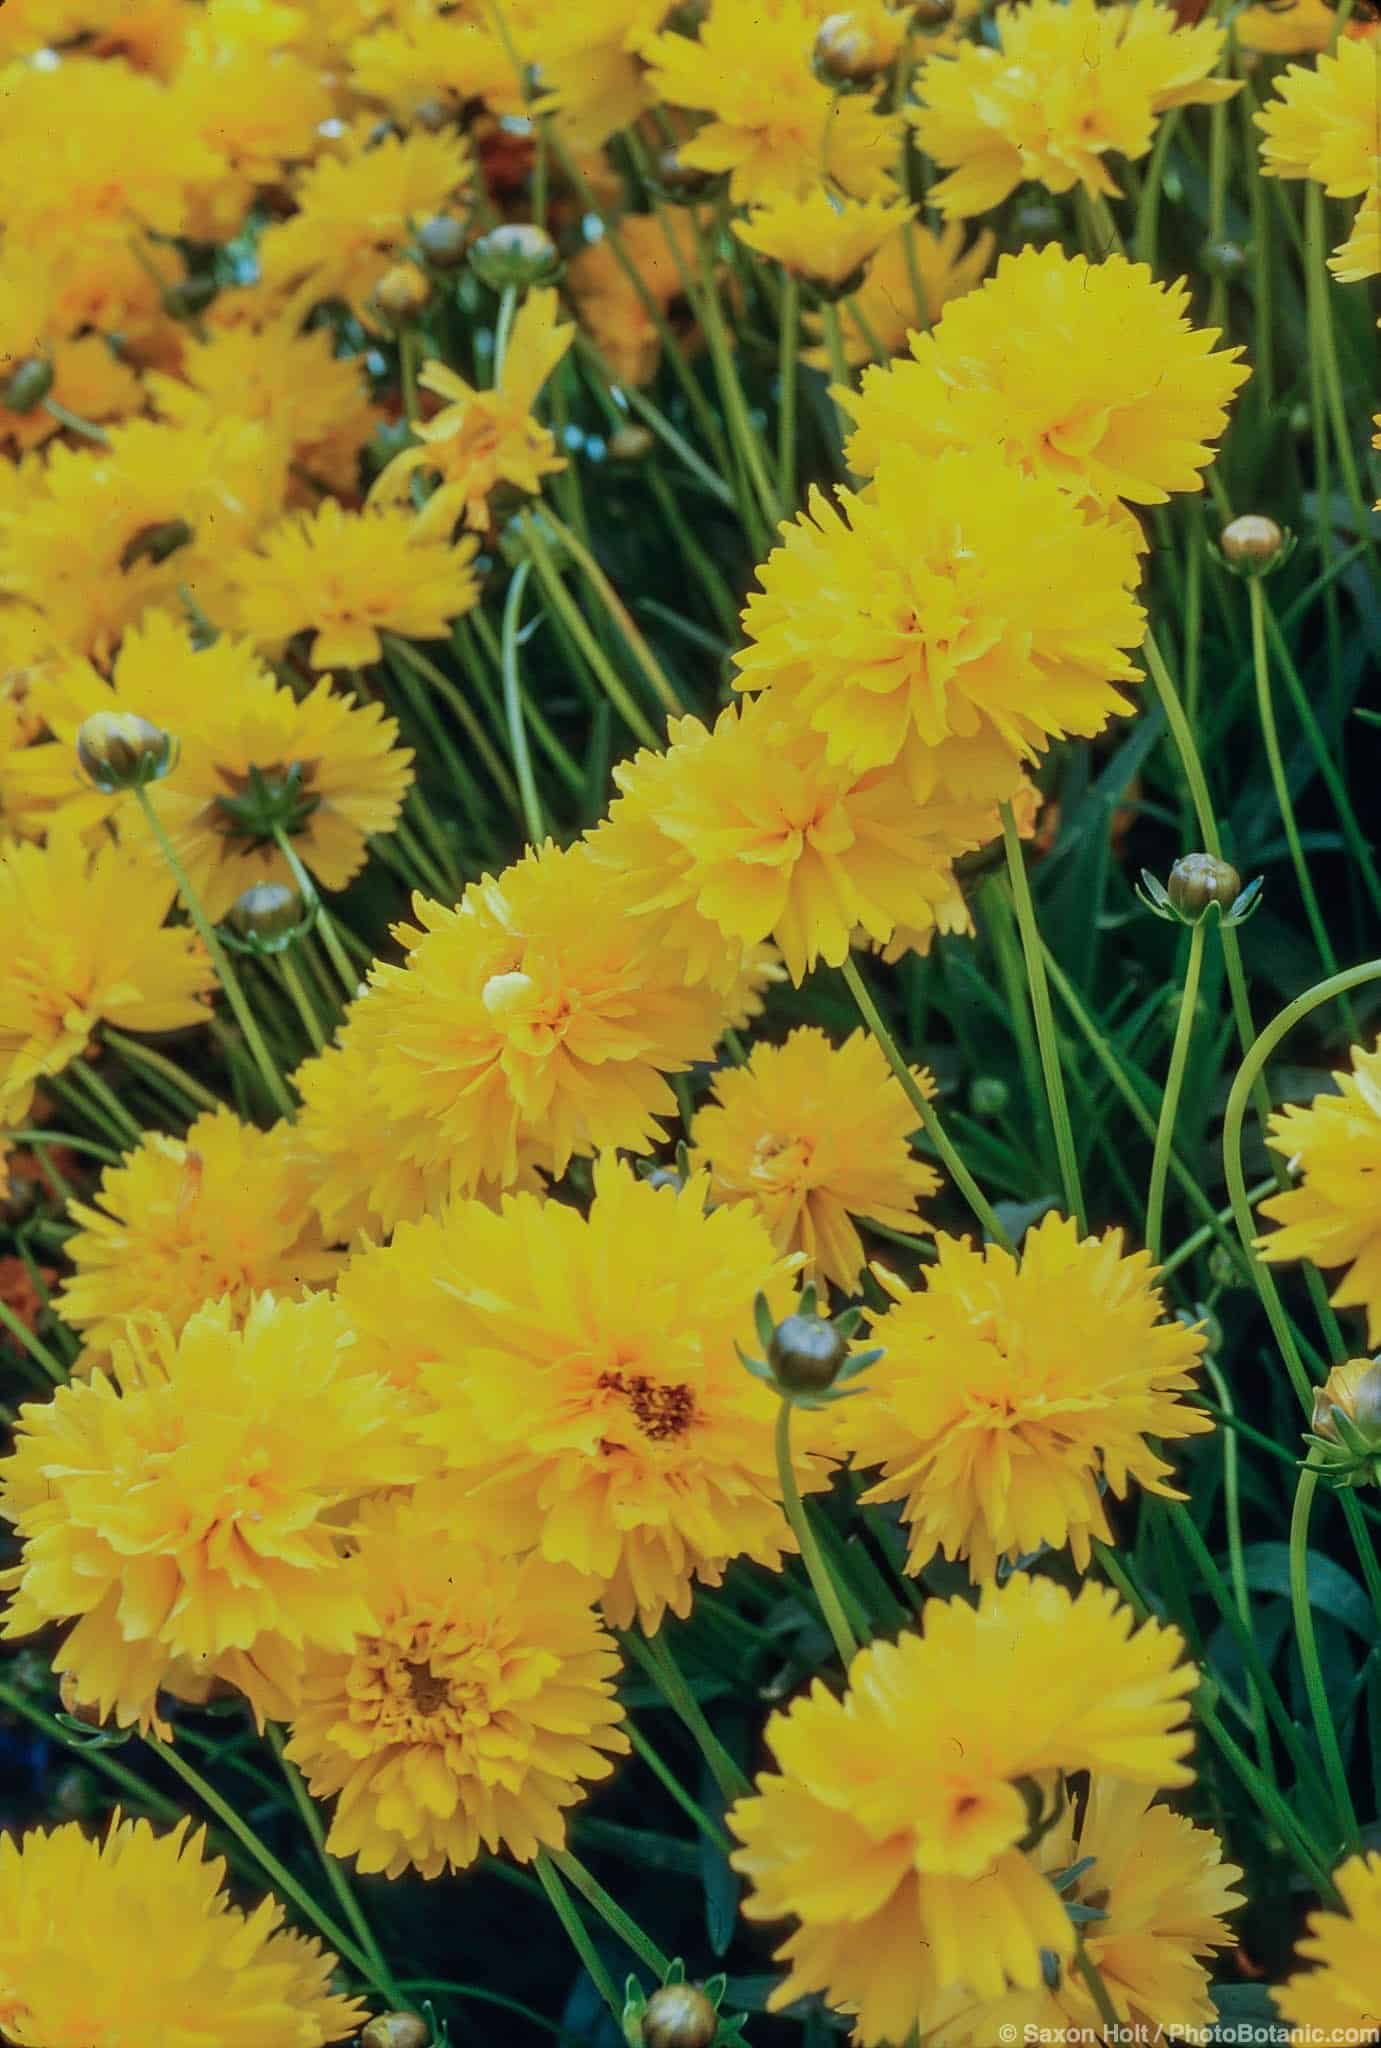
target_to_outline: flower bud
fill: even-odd
[[[302,896],[296,887],[282,881],[268,880],[253,885],[236,898],[227,914],[227,921],[235,932],[256,953],[272,955],[285,951],[303,930],[305,911]]]
[[[427,262],[440,270],[456,267],[464,259],[468,240],[466,227],[461,221],[449,214],[436,214],[423,221],[417,230],[416,239],[418,247]]]
[[[548,283],[555,279],[561,267],[558,251],[550,236],[538,226],[528,223],[502,225],[491,230],[470,247],[469,256],[471,267],[484,284],[497,292],[511,288],[524,289]]]
[[[1022,243],[1045,243],[1058,237],[1063,222],[1058,210],[1050,200],[1037,196],[1017,206],[1014,218],[1015,227]]]
[[[911,11],[912,22],[919,29],[932,31],[940,29],[953,20],[956,11],[955,0],[917,0]]]
[[[1247,514],[1234,519],[1221,531],[1219,544],[1222,555],[1229,567],[1248,574],[1265,574],[1280,561],[1287,546],[1287,534],[1275,520],[1264,516]]]
[[[1007,1108],[1010,1098],[1010,1091],[1006,1082],[999,1076],[980,1075],[972,1082],[969,1099],[971,1112],[978,1117],[987,1118],[1001,1116]]]
[[[131,712],[104,711],[88,716],[79,729],[76,741],[77,758],[88,779],[105,794],[141,787],[164,778],[176,765],[180,746],[174,736]]]
[[[360,2048],[426,2048],[432,2037],[432,2030],[420,2016],[409,2012],[397,2011],[379,2016],[369,2022],[360,2034]]]
[[[844,12],[831,15],[822,22],[814,46],[814,63],[817,74],[829,83],[837,85],[867,85],[876,80],[887,67],[892,53],[885,48],[870,23],[854,14]]]
[[[99,1728],[103,1721],[102,1712],[96,1704],[82,1699],[78,1691],[78,1681],[71,1671],[62,1674],[59,1680],[59,1698],[62,1710],[69,1719],[79,1721],[92,1728]]]
[[[1248,267],[1248,254],[1241,244],[1228,238],[1216,238],[1204,244],[1200,253],[1201,266],[1208,277],[1230,282],[1241,277]]]
[[[453,119],[453,109],[438,97],[422,102],[412,110],[412,124],[430,133],[441,133]]]
[[[638,423],[631,422],[614,430],[607,443],[607,454],[611,460],[631,464],[641,463],[654,452],[656,444],[655,437],[648,428]]]
[[[710,2048],[718,2031],[718,2013],[707,1995],[695,1985],[681,1983],[662,1986],[651,1994],[642,2016],[642,2040],[645,2048]]]
[[[677,148],[667,148],[657,157],[650,182],[659,196],[676,203],[693,204],[717,188],[721,181],[721,174],[687,163]]]
[[[812,1314],[794,1314],[776,1325],[768,1351],[768,1363],[778,1384],[790,1393],[815,1393],[831,1387],[847,1358],[849,1349],[847,1340],[830,1321]]]
[[[414,264],[393,265],[379,280],[372,295],[373,305],[393,323],[402,324],[413,318],[426,304],[431,292],[430,281]]]
[[[6,409],[18,413],[27,413],[37,408],[51,391],[54,380],[54,370],[50,359],[34,355],[19,362],[0,390],[0,401]]]
[[[1174,864],[1168,877],[1167,892],[1174,907],[1189,916],[1201,915],[1211,903],[1217,903],[1223,912],[1229,911],[1241,892],[1241,881],[1237,870],[1224,861],[1205,853],[1194,853],[1183,857]]]
[[[163,311],[175,320],[194,319],[211,305],[218,295],[219,287],[211,275],[204,273],[188,276],[163,291],[162,298]]]

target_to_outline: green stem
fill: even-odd
[[[695,571],[706,598],[721,628],[727,645],[731,648],[739,638],[739,607],[727,581],[698,537],[678,503],[656,459],[646,465],[646,479],[680,551]]]
[[[142,1143],[145,1134],[141,1126],[111,1089],[95,1072],[85,1058],[79,1058],[70,1063],[68,1071],[76,1082],[104,1112],[111,1128],[119,1132],[126,1141],[136,1146]]]
[[[591,550],[547,506],[544,513],[546,520],[597,593],[625,640],[629,649],[663,708],[675,714],[685,709],[647,641]]]
[[[0,1141],[6,1146],[58,1146],[96,1158],[109,1165],[119,1165],[122,1155],[108,1146],[67,1132],[48,1129],[17,1128],[0,1131]]]
[[[311,1839],[323,1872],[375,1973],[374,1980],[396,2006],[403,2003],[401,1988],[394,1978],[360,1907],[340,1862],[328,1849],[319,1811],[299,1771],[286,1755],[283,1738],[277,1726],[268,1724],[266,1735],[298,1812]]]
[[[1160,200],[1163,185],[1166,157],[1180,117],[1180,110],[1176,108],[1169,111],[1160,121],[1149,161],[1146,178],[1138,201],[1134,233],[1134,244],[1138,259],[1155,271],[1158,258],[1157,244]]]
[[[632,1722],[628,1721],[625,1725],[634,1752],[650,1769],[670,1796],[708,1841],[726,1856],[732,1848],[730,1839],[683,1787],[668,1766]]]
[[[501,755],[493,745],[471,707],[449,677],[414,645],[398,636],[386,632],[383,636],[386,652],[427,682],[444,700],[462,726],[467,737],[507,801],[516,809],[518,798],[516,786]],[[463,786],[474,787],[467,776]]]
[[[647,395],[636,388],[619,384],[593,343],[586,336],[576,336],[576,350],[580,357],[597,372],[613,403],[613,394],[617,393],[616,410],[628,409],[635,413],[678,458],[709,494],[727,509],[736,510],[734,492],[685,439]]]
[[[136,1068],[143,1068],[162,1077],[166,1083],[180,1093],[195,1113],[199,1110],[216,1111],[222,1106],[220,1098],[166,1056],[130,1038],[107,1023],[102,1023],[102,1041]]]
[[[545,1852],[540,1852],[534,1862],[534,1870],[563,1928],[583,1965],[611,2014],[618,2034],[622,2033],[623,2001],[602,1961],[553,1864]]]
[[[56,1386],[66,1384],[69,1376],[64,1366],[4,1301],[0,1299],[0,1322]]]
[[[327,1035],[311,1002],[290,953],[284,952],[274,957],[276,967],[301,1020],[314,1051],[321,1052],[327,1043]]]
[[[501,659],[503,699],[511,749],[527,835],[531,845],[540,846],[547,840],[548,834],[537,789],[523,720],[517,649],[517,632],[522,600],[532,569],[532,561],[521,562],[513,575],[506,595],[501,625]]]
[[[325,949],[340,980],[347,998],[353,1000],[359,993],[361,976],[350,964],[333,921],[320,897],[315,884],[280,824],[274,827],[274,842],[287,863],[305,906],[314,907],[316,921]]]
[[[1101,2022],[1115,2030],[1113,2038],[1121,2031],[1124,2022],[1114,2006],[1098,1967],[1089,1954],[1082,1937],[1076,1934],[1075,1964],[1089,1992]]]
[[[730,439],[745,467],[763,519],[750,521],[750,537],[756,553],[765,553],[782,513],[774,485],[768,473],[761,441],[751,422],[720,300],[714,269],[713,239],[696,213],[692,211],[700,258],[702,288],[699,308],[728,424]]]
[[[1319,1473],[1313,1465],[1305,1465],[1299,1472],[1289,1533],[1289,1580],[1293,1622],[1306,1691],[1316,1735],[1337,1813],[1350,1851],[1360,1848],[1360,1836],[1336,1729],[1319,1662],[1308,1583],[1308,1525]]]
[[[845,350],[841,324],[837,304],[826,302],[821,309],[822,328],[829,360],[832,388],[852,389],[852,379]],[[836,397],[834,401],[835,416],[839,431],[841,468],[847,481],[852,483],[856,480],[848,469],[844,455],[844,448],[852,428],[852,421]]]
[[[796,424],[799,366],[800,280],[794,272],[784,270],[780,317],[778,366],[779,392],[777,459],[780,498],[789,515],[796,505]]]
[[[774,1439],[777,1471],[786,1517],[796,1537],[802,1559],[846,1675],[859,1649],[828,1567],[808,1521],[795,1476],[790,1449],[790,1429],[794,1403],[784,1396],[780,1401]]]
[[[571,1851],[550,1851],[551,1860],[569,1884],[573,1886],[600,1915],[613,1932],[645,1965],[659,1982],[666,1977],[671,1961],[606,1891]]]
[[[1145,1239],[1154,1266],[1160,1261],[1163,1212],[1173,1137],[1196,1012],[1207,912],[1191,927],[1188,960],[1180,1001],[1166,1084],[1157,1125],[1147,1204]]]
[[[1016,1249],[1010,1237],[943,1128],[940,1119],[907,1066],[881,1016],[851,953],[842,964],[843,977],[866,1025],[880,1047],[934,1149],[988,1237],[1012,1254]]]
[[[750,1792],[749,1780],[715,1734],[665,1642],[645,1633],[624,1632],[618,1637],[625,1653],[640,1665],[656,1683],[666,1701],[695,1740],[726,1804]]]
[[[518,302],[518,288],[512,284],[502,288],[494,333],[494,346],[492,364],[493,382],[496,387],[501,383],[502,372]]]
[[[1048,1185],[1056,1178],[1059,1168],[1048,1121],[1039,1114],[1043,1095],[1039,1052],[1033,1031],[1020,943],[1014,927],[1013,908],[996,875],[986,881],[980,894],[1004,992],[1008,1022],[1016,1042],[1031,1123],[1036,1132],[1040,1156],[1040,1170]]]
[[[547,599],[559,614],[611,703],[637,738],[650,748],[660,746],[658,736],[599,645],[586,620],[567,592],[541,532],[540,519],[520,516],[519,527]]]
[[[159,846],[193,924],[207,952],[271,1098],[282,1116],[290,1121],[295,1115],[294,1103],[282,1077],[271,1058],[261,1032],[235,972],[186,875],[180,861],[144,787],[137,787],[134,792],[151,832]]]
[[[77,1757],[83,1766],[99,1772],[133,1798],[137,1798],[153,1814],[172,1825],[184,1816],[178,1803],[149,1785],[105,1749],[95,1747],[28,1699],[8,1682],[0,1680],[0,1705],[40,1730],[51,1740]]]
[[[1326,267],[1323,192],[1321,186],[1311,179],[1306,181],[1307,289],[1311,356],[1318,362],[1335,448],[1344,483],[1344,491],[1357,526],[1359,539],[1369,543],[1373,569],[1381,565],[1381,556],[1371,540],[1371,507],[1363,492],[1351,440],[1337,350],[1330,294],[1331,280]],[[1320,504],[1319,517],[1321,525],[1327,517],[1327,508]]]
[[[1041,943],[1020,839],[1010,803],[1001,806],[1004,847],[1026,965],[1031,1007],[1034,1018],[1044,1080],[1046,1100],[1053,1127],[1066,1210],[1075,1220],[1081,1237],[1086,1233],[1087,1224],[1082,1190]]]

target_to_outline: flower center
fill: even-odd
[[[410,1701],[419,1714],[429,1718],[450,1703],[451,1691],[449,1682],[434,1671],[428,1662],[405,1662],[403,1668],[407,1679]]]
[[[595,1383],[602,1391],[616,1393],[623,1397],[641,1433],[652,1442],[673,1440],[684,1435],[694,1417],[695,1402],[692,1390],[684,1384],[655,1382],[646,1375],[617,1369],[603,1372]]]

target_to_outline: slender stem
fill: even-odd
[[[1157,264],[1157,246],[1159,211],[1167,155],[1180,115],[1180,109],[1174,108],[1161,119],[1149,161],[1146,178],[1138,201],[1134,232],[1134,244],[1138,259],[1155,271]]]
[[[353,999],[359,993],[360,975],[351,967],[333,921],[320,897],[315,884],[280,824],[274,827],[275,843],[285,859],[305,905],[314,907],[317,926],[327,953],[348,998]]]
[[[99,1104],[108,1119],[112,1128],[120,1132],[126,1141],[138,1146],[143,1141],[144,1131],[119,1098],[95,1072],[85,1058],[79,1058],[71,1062],[68,1070],[79,1087],[85,1090],[95,1103]]]
[[[311,1839],[323,1872],[375,1973],[374,1980],[397,2006],[402,2004],[401,1988],[394,1978],[365,1918],[340,1862],[328,1849],[319,1811],[299,1771],[286,1755],[283,1737],[276,1725],[268,1724],[266,1735],[298,1812]]]
[[[520,527],[538,577],[548,601],[559,614],[611,702],[638,739],[651,748],[660,746],[658,736],[594,637],[585,618],[571,598],[542,536],[540,519],[520,517]]]
[[[725,578],[700,540],[678,504],[659,463],[654,459],[646,467],[646,479],[679,549],[696,573],[702,589],[724,635],[726,646],[733,647],[739,636],[739,610],[738,603]]]
[[[885,1056],[934,1149],[988,1237],[1010,1253],[1015,1251],[1014,1243],[943,1128],[940,1119],[904,1061],[873,1000],[851,953],[843,963],[842,974],[864,1021]]]
[[[214,1111],[222,1107],[220,1098],[169,1058],[127,1036],[107,1023],[102,1023],[102,1040],[128,1062],[158,1075],[183,1096],[193,1109]]]
[[[440,695],[454,714],[506,800],[516,808],[517,790],[506,764],[489,739],[471,707],[449,677],[411,642],[390,633],[382,635],[387,654],[411,669]],[[483,616],[476,611],[476,621]]]
[[[122,1155],[111,1148],[64,1131],[22,1128],[0,1131],[0,1141],[5,1147],[30,1146],[38,1147],[58,1146],[100,1159],[105,1164],[118,1165]]]
[[[77,1117],[90,1119],[112,1143],[118,1158],[129,1148],[129,1141],[122,1123],[115,1123],[100,1105],[89,1100],[75,1082],[69,1082],[64,1074],[54,1073],[45,1076],[45,1088],[60,1101]]]
[[[1081,1237],[1087,1229],[1084,1202],[1041,943],[1020,839],[1010,803],[1001,806],[1005,853],[1025,959],[1032,1012],[1034,1017],[1048,1109],[1052,1121],[1067,1214],[1075,1219]]]
[[[154,1814],[171,1824],[182,1818],[182,1810],[178,1803],[148,1784],[105,1749],[95,1747],[27,1698],[24,1693],[6,1681],[0,1680],[0,1705],[29,1722],[56,1743],[78,1757],[84,1765],[104,1775],[131,1797],[139,1799]]]
[[[821,309],[822,326],[830,367],[832,396],[835,389],[848,390],[852,388],[852,378],[846,355],[838,307],[833,303],[825,303]],[[839,430],[841,467],[848,481],[855,481],[845,462],[843,451],[852,423],[836,396],[834,400],[836,422]]]
[[[520,563],[512,577],[504,604],[501,633],[501,659],[503,699],[511,749],[528,839],[533,846],[542,846],[548,836],[534,775],[523,718],[517,649],[517,630],[522,600],[533,566],[530,559]]]
[[[796,424],[799,369],[800,280],[796,274],[789,270],[783,272],[780,318],[778,368],[779,394],[777,460],[780,499],[789,516],[796,504]]]
[[[728,1837],[686,1790],[644,1736],[630,1720],[625,1725],[633,1750],[655,1775],[671,1797],[709,1842],[727,1856],[732,1846]]]
[[[693,1736],[724,1800],[728,1803],[748,1793],[751,1788],[747,1777],[716,1736],[664,1640],[639,1632],[624,1632],[618,1637],[623,1648],[655,1681],[669,1705]]]
[[[987,915],[987,925],[1004,990],[1008,1022],[1015,1037],[1030,1118],[1038,1137],[1041,1173],[1051,1182],[1057,1176],[1059,1168],[1049,1123],[1038,1111],[1043,1098],[1039,1052],[1033,1030],[1020,944],[1014,928],[1012,906],[996,875],[986,881],[980,896]]]
[[[418,371],[421,335],[415,324],[409,322],[399,331],[398,342],[400,377],[405,417],[410,426],[417,422],[419,415]]]
[[[561,1874],[601,1916],[614,1934],[637,1956],[659,1981],[667,1975],[671,1960],[618,1904],[571,1851],[550,1851],[551,1860]]]
[[[750,536],[757,552],[765,552],[770,536],[783,514],[765,462],[761,439],[752,423],[720,302],[714,267],[713,239],[693,209],[692,213],[700,255],[702,289],[700,297],[700,311],[720,391],[732,443],[743,462],[763,517],[765,529],[754,519]]]
[[[540,1852],[534,1862],[534,1871],[581,1962],[612,2015],[616,2029],[621,2034],[624,2003],[600,1957],[555,1868],[545,1852]]]
[[[501,383],[503,368],[518,300],[518,287],[508,284],[502,289],[494,333],[493,370],[493,380],[495,387]]]
[[[327,1036],[289,951],[275,956],[275,965],[301,1020],[314,1051],[321,1052],[327,1043]]]
[[[784,1396],[780,1401],[774,1439],[777,1471],[786,1517],[796,1537],[803,1562],[846,1675],[860,1648],[848,1621],[830,1571],[806,1515],[793,1468],[789,1436],[794,1403]]]
[[[1308,1527],[1318,1476],[1316,1467],[1306,1464],[1299,1472],[1289,1533],[1289,1575],[1291,1606],[1298,1651],[1315,1732],[1334,1803],[1350,1851],[1360,1847],[1360,1836],[1336,1729],[1319,1662],[1308,1582]]]
[[[1188,960],[1181,996],[1166,1083],[1156,1133],[1147,1204],[1145,1239],[1153,1264],[1159,1265],[1163,1214],[1172,1143],[1196,1011],[1208,911],[1191,927]]]
[[[68,1379],[66,1368],[4,1301],[0,1299],[0,1323],[35,1361],[55,1385],[64,1385]]]
[[[272,1100],[282,1116],[291,1120],[295,1114],[293,1101],[281,1074],[273,1063],[262,1034],[231,963],[190,884],[181,863],[144,787],[137,787],[134,792],[150,830],[160,848],[194,926],[205,947]]]
[[[1076,1934],[1075,1964],[1090,1994],[1101,2022],[1120,2032],[1123,2022],[1114,2005],[1098,1967],[1089,1953],[1082,1937]]]
[[[586,336],[577,336],[576,347],[579,356],[597,371],[611,397],[617,392],[617,409],[627,408],[636,414],[678,458],[709,494],[730,511],[737,508],[733,490],[704,460],[649,398],[635,387],[620,385],[592,342]]]
[[[1320,185],[1309,178],[1305,193],[1310,353],[1318,361],[1334,444],[1344,483],[1344,489],[1361,540],[1369,543],[1373,566],[1378,566],[1378,552],[1371,540],[1371,507],[1363,491],[1351,441],[1332,315],[1330,280],[1326,267],[1323,192]],[[1320,523],[1328,517],[1326,507],[1319,505]]]
[[[634,658],[663,707],[674,714],[685,708],[647,641],[591,550],[547,507],[544,514],[546,520],[596,591],[621,632]]]

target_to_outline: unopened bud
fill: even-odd
[[[471,267],[484,284],[497,292],[512,288],[524,289],[554,281],[560,270],[560,256],[552,239],[543,229],[531,223],[504,224],[491,230],[470,247],[469,256]]]
[[[971,1085],[969,1097],[971,1111],[976,1117],[988,1118],[1000,1116],[1007,1108],[1010,1098],[1010,1091],[1007,1083],[999,1076],[979,1075]]]
[[[1174,864],[1168,877],[1167,892],[1176,909],[1189,916],[1201,915],[1212,903],[1217,903],[1222,911],[1228,911],[1241,893],[1242,886],[1239,874],[1229,863],[1207,853],[1194,853],[1183,857]]]
[[[51,362],[47,357],[35,356],[20,361],[0,389],[0,401],[9,412],[26,413],[37,408],[49,394],[54,382],[54,370]]]
[[[214,277],[204,273],[186,277],[166,289],[162,295],[163,311],[176,320],[194,319],[211,305],[218,295],[219,288]]]
[[[465,225],[450,214],[438,214],[429,217],[420,224],[416,237],[418,247],[427,262],[440,269],[454,268],[464,259],[468,238]]]
[[[650,430],[641,424],[631,422],[614,430],[607,443],[607,453],[611,460],[631,464],[638,464],[644,461],[653,453],[656,444],[655,437]]]
[[[252,885],[235,900],[227,914],[227,923],[254,952],[270,955],[285,951],[303,931],[305,910],[302,896],[296,887],[281,881],[269,880]]]
[[[398,264],[386,271],[374,288],[373,303],[390,321],[402,324],[413,318],[426,304],[431,292],[431,284],[422,271],[412,264]]]
[[[1230,282],[1242,276],[1247,269],[1249,260],[1247,252],[1240,243],[1227,238],[1217,238],[1204,243],[1200,253],[1201,268],[1209,277]]]
[[[788,1317],[776,1326],[768,1351],[767,1361],[778,1384],[789,1393],[815,1393],[831,1387],[848,1356],[848,1341],[830,1321],[812,1314],[797,1314]]]
[[[855,14],[843,12],[831,15],[822,22],[814,46],[814,62],[817,73],[829,83],[839,85],[871,84],[887,67],[893,53],[883,44],[871,22]]]
[[[420,2016],[409,2012],[398,2011],[375,2017],[360,2033],[360,2048],[427,2048],[432,2038],[432,2030]]]
[[[918,0],[911,10],[911,18],[914,25],[923,30],[938,30],[953,20],[956,11],[955,0]]]
[[[103,1716],[99,1707],[81,1698],[78,1689],[78,1682],[72,1672],[64,1672],[59,1678],[59,1698],[62,1710],[70,1719],[79,1721],[88,1726],[98,1728],[102,1725]]]
[[[1235,518],[1221,532],[1219,542],[1221,553],[1228,566],[1242,573],[1259,575],[1266,573],[1280,562],[1289,543],[1289,537],[1279,524],[1270,517],[1248,514]]]
[[[454,117],[454,111],[441,99],[434,98],[425,100],[412,110],[412,124],[431,133],[440,133],[448,126]]]
[[[176,765],[180,746],[174,736],[132,712],[104,711],[88,716],[77,732],[76,747],[79,763],[89,780],[105,794],[141,787],[164,778]]]
[[[695,1985],[682,1983],[663,1986],[651,1994],[642,2016],[642,2041],[645,2048],[710,2048],[718,2031],[718,2013],[708,1996]]]

